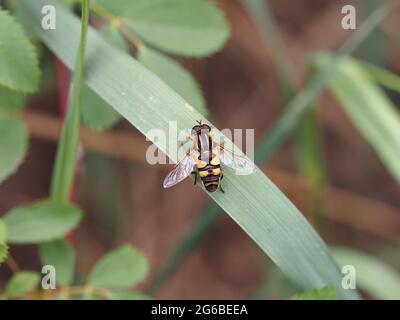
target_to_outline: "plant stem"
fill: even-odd
[[[89,18],[89,0],[82,0],[82,13],[81,36],[80,45],[69,93],[67,114],[66,115],[62,132],[59,146],[57,151],[55,167],[54,168],[51,186],[51,196],[54,200],[68,202],[72,187],[75,174],[77,156],[79,144],[80,120],[80,115],[82,95],[86,41]]]
[[[14,259],[10,253],[9,253],[7,257],[7,258],[6,262],[8,266],[13,273],[19,272],[21,270],[18,264],[15,259]]]

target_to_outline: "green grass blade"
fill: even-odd
[[[208,194],[223,210],[227,212],[293,281],[305,289],[322,287],[328,285],[337,285],[339,298],[357,298],[356,294],[340,289],[341,275],[326,246],[302,215],[258,168],[251,176],[237,176],[230,170],[226,170],[226,180],[224,179],[225,194],[220,193]],[[168,133],[169,121],[177,121],[178,130],[184,130],[193,126],[196,120],[202,119],[201,115],[154,75],[132,58],[114,49],[101,38],[94,29],[89,28],[88,35],[86,81],[89,86],[119,112],[140,131],[145,134],[156,127]],[[58,6],[57,10],[58,29],[49,32],[40,29],[41,13],[37,8],[52,1],[38,0],[34,2],[27,0],[19,0],[33,23],[35,30],[48,47],[70,67],[74,66],[75,52],[79,45],[78,33],[79,23],[76,18]],[[163,152],[176,161],[178,157],[167,146],[157,145]],[[293,101],[291,109],[304,102],[304,95]],[[232,142],[226,139],[225,143],[232,147]],[[375,22],[377,23],[386,15],[381,12],[382,17]],[[313,85],[313,90],[321,86]]]
[[[387,88],[396,92],[400,93],[400,76],[385,69],[370,63],[361,61],[357,61],[364,70],[368,72],[371,77],[374,80],[383,86]]]
[[[68,201],[71,190],[75,172],[77,153],[79,143],[80,121],[83,85],[85,52],[86,45],[87,31],[89,19],[89,0],[82,0],[82,17],[81,32],[76,33],[81,35],[79,49],[77,57],[72,80],[70,87],[67,112],[56,157],[56,161],[51,184],[51,197],[55,200],[64,201]],[[59,39],[64,39],[61,34]]]
[[[307,112],[312,107],[312,103],[320,94],[327,84],[333,72],[343,60],[345,58],[356,50],[380,24],[384,20],[388,13],[390,8],[396,1],[388,1],[383,4],[373,12],[352,37],[349,38],[338,51],[336,56],[329,68],[312,76],[306,87],[298,94],[293,98],[286,108],[286,110],[276,123],[272,127],[269,131],[267,131],[261,140],[268,142],[262,144],[256,155],[256,161],[264,159],[268,161],[270,149],[275,149],[290,135]]]
[[[313,101],[318,97],[326,85],[332,70],[326,70],[326,72],[320,72],[315,74],[309,81],[303,90],[292,99],[274,126],[264,134],[255,148],[256,152],[255,162],[258,166],[267,161],[277,149],[293,132],[313,105]],[[215,225],[219,218],[220,209],[216,204],[210,202],[201,213],[191,229],[168,259],[166,265],[158,274],[153,282],[150,286],[150,292],[155,292],[163,283],[176,269],[199,242],[208,231],[211,226]],[[372,14],[357,31],[339,50],[339,56],[335,62],[339,63],[342,57],[352,53],[385,18],[389,9],[389,5],[383,5]]]
[[[307,182],[312,186],[319,189],[318,192],[323,190],[320,187],[326,184],[327,176],[322,147],[322,139],[321,130],[315,110],[311,109],[307,114],[301,123],[298,132],[297,130],[296,145],[296,152],[297,164],[301,173]]]
[[[270,9],[267,1],[261,0],[245,0],[243,3],[251,15],[255,20],[259,28],[265,36],[265,44],[277,78],[283,99],[286,104],[296,95],[296,86],[292,76],[292,71],[291,60],[288,55],[278,28],[278,26]],[[314,112],[309,112],[305,119],[299,125],[297,133],[294,137],[296,158],[299,170],[307,180],[313,185],[319,186],[325,181],[326,173],[322,154],[321,135],[317,118]]]
[[[400,183],[400,168],[398,164],[400,157],[400,114],[393,104],[380,87],[372,81],[367,72],[351,59],[347,59],[336,69],[329,84],[330,89],[340,102],[349,117],[360,132],[371,145],[374,149],[394,178]],[[322,69],[329,68],[333,60],[333,56],[328,54],[321,54],[316,57],[316,65]]]
[[[318,97],[329,81],[331,74],[345,57],[354,52],[360,45],[386,17],[390,8],[394,3],[394,1],[390,1],[383,4],[370,15],[363,24],[352,37],[348,39],[338,51],[335,60],[329,68],[322,72],[316,73],[310,80],[305,88],[291,100],[282,116],[275,123],[270,130],[265,133],[261,140],[264,141],[257,150],[255,161],[267,161],[270,156],[270,149],[276,149],[295,129],[300,121],[312,106],[312,102]]]
[[[375,297],[381,299],[400,299],[400,274],[392,267],[374,257],[356,250],[344,247],[333,247],[331,249],[334,257],[340,266],[350,265],[355,267],[356,275],[356,286]]]
[[[368,39],[368,41],[365,41],[358,49],[356,53],[357,57],[379,65],[383,66],[387,65],[389,59],[390,49],[390,40],[384,29],[385,29],[385,26],[380,26],[374,30]],[[372,0],[357,0],[355,5],[357,9],[357,19],[363,19],[369,15],[380,5],[380,1]]]
[[[85,126],[95,130],[104,130],[113,127],[121,118],[120,114],[118,113],[102,99],[95,94],[91,89],[84,85],[82,96],[82,119]],[[104,38],[107,41],[115,47],[129,54],[129,46],[125,39],[115,27],[110,24],[100,27],[99,32]]]
[[[250,14],[256,21],[260,30],[265,35],[265,40],[264,42],[268,52],[268,57],[272,60],[272,65],[278,81],[282,96],[285,101],[292,99],[296,92],[296,87],[292,77],[291,60],[288,55],[285,47],[281,40],[282,39],[277,24],[268,4],[268,1],[260,0],[244,0],[243,4]]]
[[[1,219],[0,220],[0,267],[5,260],[8,254],[8,247],[6,242],[7,236],[7,231],[5,222]]]

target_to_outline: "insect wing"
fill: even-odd
[[[227,149],[225,146],[221,146],[221,149],[220,158],[223,163],[228,166],[235,170],[237,175],[248,175],[254,172],[255,171],[255,167],[254,163],[245,157],[236,153],[236,154],[231,150]]]
[[[185,178],[189,176],[192,171],[195,164],[195,161],[191,155],[192,154],[187,154],[175,167],[166,177],[164,180],[163,186],[164,188],[168,188],[173,186],[185,179]]]

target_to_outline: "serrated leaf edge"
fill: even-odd
[[[1,245],[0,243],[0,249],[2,245],[5,249],[4,254],[2,255],[0,255],[0,268],[1,266],[4,262],[5,262],[7,257],[9,253],[9,247],[6,243],[2,243]]]
[[[4,183],[5,182],[18,171],[20,167],[25,161],[29,153],[29,151],[31,147],[30,140],[30,136],[28,128],[22,118],[17,116],[18,118],[21,122],[25,131],[24,133],[26,134],[25,137],[26,137],[23,155],[19,159],[14,162],[13,170],[11,170],[2,178],[0,178],[0,185]],[[6,113],[0,113],[0,117],[1,115]]]
[[[17,29],[19,29],[23,36],[27,39],[30,44],[30,48],[27,54],[33,56],[35,73],[36,81],[36,85],[31,88],[25,88],[17,87],[13,85],[0,80],[0,84],[5,87],[14,91],[21,93],[25,93],[25,94],[37,92],[40,88],[40,82],[41,72],[40,67],[38,50],[37,49],[26,34],[24,28],[20,24],[9,11],[0,9],[0,11],[4,12],[15,24]]]

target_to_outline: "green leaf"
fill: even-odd
[[[358,61],[357,61],[360,65],[363,68],[368,72],[371,78],[383,86],[387,88],[397,92],[400,93],[400,76],[389,71],[385,69],[366,62]]]
[[[258,29],[262,32],[267,53],[272,62],[272,66],[276,75],[283,100],[287,104],[296,94],[296,85],[293,79],[292,62],[282,41],[282,36],[280,33],[278,24],[267,1],[261,0],[246,0],[242,3],[258,26]],[[324,184],[325,176],[324,160],[322,156],[321,137],[316,115],[314,111],[309,111],[298,127],[298,129],[294,135],[294,141],[297,164],[301,173],[308,181],[312,186]]]
[[[144,280],[148,272],[148,263],[145,256],[130,245],[124,245],[108,253],[99,260],[90,272],[87,283],[95,287],[104,288],[128,288],[133,286]]]
[[[199,85],[190,72],[189,72],[173,59],[161,53],[144,46],[142,46],[139,51],[138,58],[139,61],[162,80],[179,94],[187,101],[197,109],[203,116],[207,116],[207,111],[202,93]]]
[[[327,286],[322,288],[309,290],[295,295],[290,299],[292,300],[336,300],[336,291],[335,286]]]
[[[21,26],[15,22],[14,18],[7,13],[6,11],[0,10],[0,84],[9,88],[23,92],[33,92],[39,89],[39,79],[40,71],[38,65],[38,57],[34,47],[24,33]]]
[[[21,272],[15,273],[6,285],[4,293],[6,297],[12,298],[16,298],[21,297],[35,290],[40,280],[40,276],[37,272],[23,271]]]
[[[57,150],[56,158],[52,176],[51,187],[51,199],[59,201],[68,202],[72,187],[75,174],[76,163],[78,152],[79,142],[82,96],[84,85],[83,77],[84,73],[85,54],[86,48],[87,30],[89,22],[89,0],[82,0],[82,19],[81,23],[79,45],[74,54],[75,60],[75,66],[71,82],[69,91],[67,112],[62,130],[60,141]],[[57,12],[63,9],[58,8]]]
[[[1,218],[0,220],[0,243],[5,243],[7,238],[7,233],[6,226],[3,220]]]
[[[0,221],[0,266],[7,256],[8,252],[8,247],[6,243],[6,239],[7,235],[6,230],[6,226],[3,220],[1,218]]]
[[[340,298],[358,298],[355,292],[342,289],[339,285],[341,281],[341,275],[325,244],[297,209],[259,169],[250,176],[239,176],[227,168],[224,182],[225,195],[219,192],[207,193],[220,207],[228,213],[271,258],[284,272],[293,281],[300,287],[305,289],[321,287],[332,284],[337,285],[337,293]],[[156,127],[168,134],[170,121],[176,121],[178,131],[190,128],[202,117],[197,111],[156,76],[134,59],[108,45],[94,29],[88,28],[88,61],[85,75],[86,83],[140,131],[145,135]],[[75,60],[75,51],[79,45],[79,19],[57,7],[58,28],[50,34],[36,26],[35,30],[47,46],[68,66],[73,67]],[[367,25],[361,28],[355,39],[344,47],[343,54],[352,50],[387,13],[387,6],[383,8],[367,21]],[[41,16],[37,8],[52,0],[20,0],[33,23],[41,20]],[[323,74],[314,80],[312,87],[308,92],[301,95],[292,102],[289,109],[297,107],[306,99],[323,88],[327,75]],[[175,162],[179,159],[172,146],[164,146],[159,141],[155,144]],[[298,116],[299,110],[284,120],[291,123]],[[226,147],[233,147],[232,141],[225,139]],[[216,129],[216,135],[222,134]]]
[[[9,251],[8,245],[4,243],[0,243],[0,265],[5,261],[8,255],[8,249]]]
[[[48,200],[16,208],[12,210],[3,217],[7,227],[7,239],[9,243],[39,243],[63,237],[67,232],[76,227],[80,220],[82,215],[80,209],[70,204],[58,203],[54,201]]]
[[[323,157],[321,136],[321,132],[315,111],[311,110],[302,122],[297,132],[296,143],[296,154],[299,167],[301,173],[311,185],[317,187],[323,185],[326,181],[326,172],[325,163]]]
[[[204,0],[115,0],[111,1],[107,0],[96,0],[94,8],[100,6],[108,10],[114,15],[120,18],[127,25],[142,39],[153,46],[168,52],[180,55],[193,56],[203,56],[211,54],[219,50],[225,43],[229,35],[229,28],[222,12],[214,5],[208,1]]]
[[[395,179],[400,183],[400,168],[399,164],[400,154],[400,114],[381,88],[374,83],[366,72],[353,60],[349,58],[342,63],[335,71],[329,85],[330,89],[344,108],[353,123],[364,137],[372,146]],[[320,68],[330,68],[333,62],[333,57],[328,54],[319,54],[316,58],[316,65]]]
[[[55,240],[50,242],[42,244],[40,247],[40,256],[42,265],[51,265],[55,267],[56,273],[56,281],[60,284],[65,286],[70,285],[72,281],[74,276],[75,262],[75,253],[72,247],[63,240]]]
[[[331,250],[335,259],[341,267],[348,265],[354,266],[356,273],[356,286],[375,297],[379,299],[400,299],[400,275],[397,270],[385,263],[379,260],[374,257],[356,250],[344,247],[333,247]]]
[[[149,296],[142,293],[136,292],[131,292],[125,291],[127,292],[110,292],[108,296],[108,299],[113,300],[151,300],[153,299]]]
[[[2,86],[0,86],[0,110],[15,112],[21,111],[25,106],[25,96],[20,93]]]
[[[4,181],[9,176],[14,173],[25,157],[28,149],[28,133],[25,125],[19,117],[14,115],[0,113],[0,148],[1,152],[0,161],[0,182]]]
[[[96,130],[102,130],[110,128],[118,122],[121,118],[120,114],[106,102],[95,93],[85,84],[82,95],[82,117],[86,126]],[[124,39],[115,27],[107,25],[99,30],[104,39],[116,48],[120,49],[125,52],[129,53],[129,47]]]
[[[292,65],[292,60],[289,56],[288,51],[282,41],[283,37],[281,33],[277,22],[271,9],[268,1],[260,0],[244,0],[243,3],[244,8],[248,11],[249,16],[253,19],[262,35],[264,41],[263,45],[266,49],[268,57],[271,61],[271,66],[275,74],[282,98],[286,104],[296,95],[296,84],[293,78]]]

